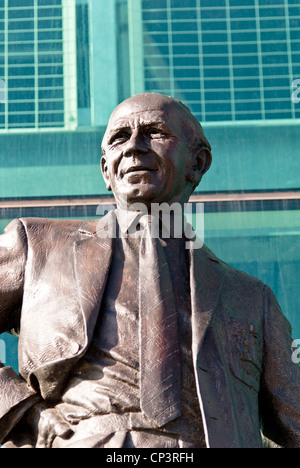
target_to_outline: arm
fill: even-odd
[[[27,421],[30,432],[37,441],[37,447],[50,447],[56,435],[65,438],[69,437],[72,433],[69,426],[55,409],[48,408],[39,394],[29,387],[24,379],[15,373],[11,367],[4,367],[0,361],[0,443],[3,443],[20,421]],[[23,296],[25,270],[27,259],[27,237],[22,221],[15,220],[7,226],[3,235],[0,235],[0,333],[20,329],[20,318]]]
[[[22,304],[24,277],[27,258],[27,240],[25,231],[21,222],[16,220],[8,225],[3,233],[0,237],[0,333],[9,332],[14,329],[19,329],[20,313]]]
[[[20,221],[16,220],[7,226],[3,235],[0,236],[0,333],[7,332],[19,329],[20,321],[20,313],[22,304],[25,267],[27,259],[27,239],[23,225]],[[9,367],[5,367],[0,362],[0,442],[21,419],[23,415],[39,398],[33,390],[29,388],[26,382]]]
[[[284,448],[300,448],[300,366],[292,362],[292,347],[291,326],[284,316],[276,299],[272,291],[267,287],[265,288],[264,309],[264,341],[263,370],[261,382],[260,399],[260,411],[262,419],[263,431],[264,435]]]

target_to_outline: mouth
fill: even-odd
[[[158,169],[152,167],[142,166],[144,165],[139,165],[137,166],[132,166],[127,169],[124,172],[123,170],[123,175],[134,173],[145,172],[156,172]]]

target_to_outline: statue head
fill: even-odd
[[[108,190],[112,190],[119,207],[124,208],[133,203],[139,202],[149,206],[153,203],[186,203],[193,192],[210,166],[212,158],[210,146],[197,119],[183,103],[171,97],[155,93],[142,93],[129,98],[116,107],[111,116],[103,139],[102,148],[101,170]]]

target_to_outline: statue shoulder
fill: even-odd
[[[22,218],[19,220],[23,225],[28,239],[37,239],[41,240],[46,238],[56,240],[63,237],[66,241],[69,239],[73,239],[77,237],[82,229],[92,232],[96,229],[97,220],[90,220],[86,221],[82,220],[66,220],[42,218]]]
[[[203,247],[203,252],[209,261],[215,263],[216,267],[222,274],[224,279],[223,284],[223,290],[230,291],[233,297],[238,296],[244,300],[256,298],[256,301],[261,300],[265,286],[262,280],[244,271],[229,264],[225,261],[219,258],[205,245]]]
[[[22,218],[17,222],[22,223],[28,239],[35,239],[41,241],[46,238],[55,241],[62,238],[67,242],[69,240],[75,240],[83,235],[93,236],[100,230],[111,224],[115,219],[114,210],[103,217],[89,220],[66,220],[42,218]]]

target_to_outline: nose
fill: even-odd
[[[130,138],[127,143],[126,147],[124,151],[124,156],[129,156],[145,154],[148,152],[148,148],[144,137],[142,133],[137,128],[132,134]]]

